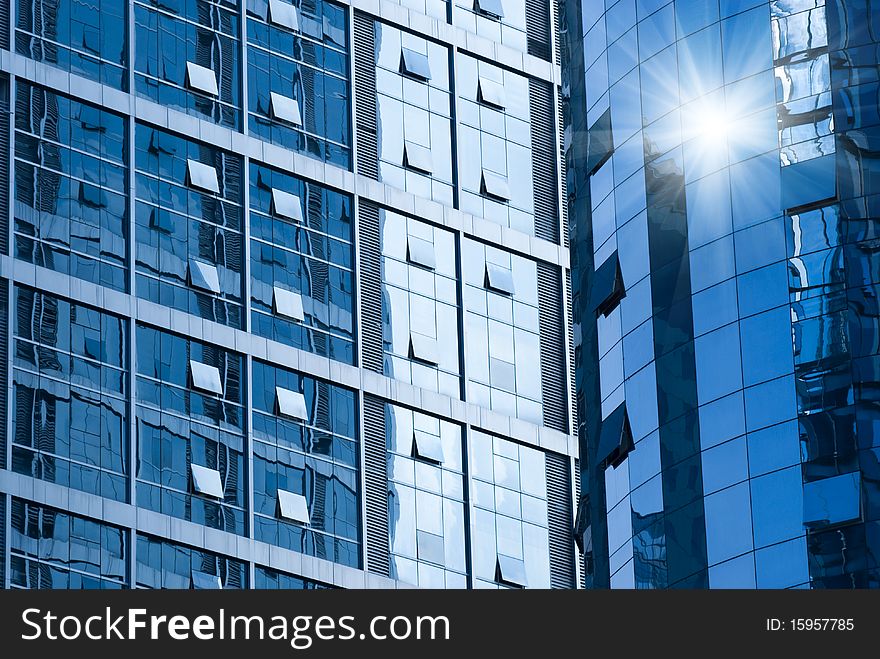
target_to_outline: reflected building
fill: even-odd
[[[876,391],[878,379],[876,227],[878,188],[876,146],[880,128],[876,7],[863,0],[584,0],[563,5],[563,93],[568,205],[571,221],[577,395],[583,490],[575,527],[587,587],[638,588],[862,588],[880,586],[878,521]]]
[[[324,0],[17,0],[0,6],[0,230],[0,349],[9,356],[0,374],[0,588],[573,588],[582,581],[571,533],[580,474],[573,391],[570,253],[562,171],[560,10],[555,0],[407,0],[377,4]]]

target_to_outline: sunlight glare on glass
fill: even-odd
[[[699,137],[705,140],[713,142],[719,142],[725,139],[730,131],[731,126],[731,122],[725,111],[719,108],[706,108],[701,114],[697,122],[696,131]]]

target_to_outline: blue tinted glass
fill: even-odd
[[[745,347],[743,362],[743,378],[745,387],[783,375],[793,370],[791,346],[791,319],[789,307],[782,307],[771,311],[745,319],[740,324],[742,342]]]
[[[793,377],[785,377],[746,389],[745,395],[747,430],[751,432],[758,429],[788,420],[796,416],[795,386]]]
[[[756,583],[754,554],[749,553],[739,557],[709,568],[709,586],[714,589],[750,589],[755,588]]]
[[[732,229],[729,180],[726,169],[700,179],[687,185],[686,190],[688,225],[688,242],[692,250],[731,233]]]
[[[719,16],[718,0],[675,0],[675,14],[679,37],[696,31],[718,20]]]
[[[751,503],[748,483],[746,482],[708,496],[704,500],[705,509],[707,556],[710,564],[721,562],[752,550],[753,546],[752,536]]]
[[[801,457],[801,450],[797,422],[791,421],[748,434],[748,449],[750,472],[753,477],[800,463]]]
[[[809,567],[807,563],[807,545],[804,537],[800,537],[793,540],[759,550],[755,554],[755,560],[757,572],[757,587],[764,589],[776,589],[789,588],[805,583],[809,581]]]
[[[730,278],[734,276],[736,272],[734,258],[734,241],[732,236],[728,236],[703,247],[692,251],[690,257],[691,286],[693,291],[698,291]]]
[[[746,273],[737,278],[739,313],[743,317],[755,314],[788,303],[789,299],[788,274],[786,262],[782,261],[773,265]]]
[[[700,405],[699,414],[701,438],[701,446],[705,449],[737,436],[742,435],[745,431],[743,392],[737,392],[711,403]]]
[[[621,0],[606,12],[605,18],[606,22],[608,39],[609,43],[614,41],[636,23],[636,17],[635,4],[634,0]]]
[[[736,280],[732,279],[694,295],[692,299],[693,307],[694,334],[697,336],[731,323],[737,319],[737,287]]]
[[[780,214],[781,188],[778,154],[773,152],[765,155],[730,166],[730,179],[732,199],[733,221],[735,228],[741,228],[755,224]]]
[[[803,533],[803,489],[800,466],[797,466],[752,479],[751,484],[755,545],[762,547],[793,538]]]
[[[768,7],[766,5],[722,21],[722,39],[724,58],[724,70],[726,82],[731,82],[770,68],[772,64],[772,52],[770,34],[770,19]]]
[[[708,402],[742,388],[742,377],[740,361],[740,336],[738,327],[735,323],[697,338],[694,343],[697,369],[697,391],[701,402]]]
[[[642,60],[646,60],[673,42],[675,38],[675,30],[673,6],[670,4],[663,9],[642,20],[638,25],[639,41],[639,55]]]
[[[741,273],[785,259],[785,244],[784,227],[781,217],[735,233],[737,273]]]
[[[782,193],[783,207],[787,209],[798,207],[834,197],[836,190],[836,157],[833,153],[824,156],[792,164],[782,168]]]
[[[702,467],[703,489],[704,493],[708,494],[745,480],[749,475],[748,463],[745,438],[741,437],[702,452]]]
[[[860,471],[809,482],[804,485],[804,522],[816,526],[831,525],[856,521],[861,518],[861,484]]]

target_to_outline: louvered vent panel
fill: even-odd
[[[362,199],[359,206],[360,246],[360,271],[359,282],[361,289],[361,306],[360,329],[362,344],[362,367],[383,373],[383,328],[381,274],[381,249],[378,206]]]
[[[571,482],[568,457],[553,453],[546,453],[546,467],[549,541],[551,588],[560,589],[575,588],[575,572],[574,555],[575,551],[572,533],[573,524]]]
[[[551,31],[550,0],[526,0],[526,18],[527,52],[532,55],[548,61],[551,61],[551,50],[550,37]]]
[[[575,501],[580,502],[582,489],[580,466],[579,460],[575,460],[574,463],[575,487]],[[578,552],[578,557],[580,573],[580,582],[579,587],[583,589],[587,588],[586,558],[585,554]]]
[[[540,333],[541,372],[543,411],[544,426],[568,433],[567,415],[568,417],[567,392],[565,376],[564,341],[560,278],[559,269],[555,266],[540,261],[537,265]]]
[[[0,469],[6,469],[7,439],[7,411],[9,407],[8,392],[8,354],[9,338],[8,333],[10,328],[8,299],[9,285],[8,280],[0,280]]]
[[[7,498],[5,494],[0,493],[0,590],[6,589],[5,576],[5,564],[7,552],[6,543],[6,500]]]
[[[359,11],[355,11],[353,26],[356,110],[357,150],[358,173],[378,180],[378,152],[377,141],[378,129],[377,116],[375,30],[374,20],[370,16]]]
[[[576,373],[576,361],[574,337],[574,329],[572,305],[572,275],[571,270],[565,269],[565,300],[566,328],[569,353],[569,380],[570,396],[569,403],[571,410],[571,420],[570,431],[573,435],[578,433],[579,426],[577,400]]]
[[[10,117],[8,113],[10,109],[10,96],[9,79],[5,75],[0,77],[0,254],[5,255],[9,253],[9,246],[8,242],[10,225],[9,218],[10,160],[9,156],[10,142]],[[0,3],[8,8],[8,3]]]
[[[535,222],[535,236],[559,244],[556,159],[558,151],[554,117],[555,109],[552,97],[552,84],[535,79],[530,79],[530,126],[533,166],[532,164]]]
[[[389,559],[388,503],[387,460],[385,425],[385,404],[382,400],[370,395],[364,395],[364,438],[366,517],[366,533],[367,567],[368,571],[389,577],[390,566]]]
[[[12,0],[5,0],[4,2],[0,2],[0,48],[9,50],[10,46],[9,33],[10,35],[10,9],[12,4]]]
[[[557,88],[557,101],[559,152],[559,162],[561,166],[560,178],[561,188],[560,213],[561,219],[562,242],[564,247],[570,248],[570,233],[568,212],[567,167],[567,160],[565,136],[565,121],[562,88]]]

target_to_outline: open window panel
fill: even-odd
[[[511,196],[507,177],[506,177],[483,168],[481,176],[481,195],[505,202],[509,201]]]
[[[633,438],[625,402],[622,403],[602,421],[597,452],[597,463],[617,468],[634,448]]]
[[[300,322],[304,320],[304,312],[302,298],[298,292],[293,291],[277,286],[273,286],[273,306],[275,314],[282,317]]]
[[[215,73],[212,69],[205,67],[190,61],[186,61],[186,85],[189,89],[203,93],[214,97],[218,97],[218,88]]]
[[[310,516],[306,499],[303,495],[280,489],[277,492],[277,513],[280,518],[300,523],[304,525],[310,524]]]
[[[618,305],[626,295],[622,272],[620,265],[617,250],[594,271],[590,300],[591,309],[596,313],[607,317]]]
[[[411,331],[410,335],[409,358],[428,365],[435,366],[439,363],[437,340]]]
[[[190,374],[190,382],[193,389],[217,395],[223,395],[223,386],[219,370],[217,367],[194,360],[189,360]]]
[[[218,269],[215,265],[196,259],[190,259],[188,265],[189,282],[192,287],[217,295],[221,292]]]
[[[500,110],[504,110],[506,106],[506,95],[504,86],[500,83],[481,76],[478,80],[477,101],[482,104]]]
[[[269,0],[268,7],[268,18],[269,22],[277,26],[293,31],[299,31],[299,16],[297,8],[291,4],[282,0]]]
[[[441,438],[440,437],[421,430],[414,430],[411,456],[416,459],[437,464],[442,464],[444,460],[444,456]]]
[[[407,48],[402,48],[399,69],[400,73],[409,77],[425,82],[431,79],[431,74],[429,62],[427,55],[412,50]]]
[[[305,399],[302,393],[290,390],[282,387],[276,386],[276,412],[281,416],[297,420],[308,421],[309,416]]]
[[[275,92],[270,92],[270,110],[271,116],[275,119],[292,125],[298,127],[302,125],[301,113],[299,103],[294,99]]]
[[[431,149],[410,141],[404,141],[403,166],[408,169],[428,175],[432,175],[433,165]]]
[[[490,262],[486,262],[484,277],[484,287],[495,292],[511,296],[515,295],[515,287],[513,277],[511,270]]]
[[[277,188],[272,188],[271,213],[276,216],[284,218],[301,224],[304,220],[302,204],[300,197],[291,193],[286,192]]]
[[[519,588],[526,588],[528,585],[524,560],[497,553],[495,581],[501,584]]]
[[[187,159],[187,182],[189,186],[208,192],[215,194],[219,194],[220,189],[216,170],[213,166],[205,164],[193,159]]]
[[[502,0],[474,0],[474,11],[482,15],[486,16],[495,20],[499,20],[505,16]]]
[[[222,499],[224,495],[221,477],[219,471],[193,463],[191,465],[191,475],[192,491],[201,495],[217,499]]]

